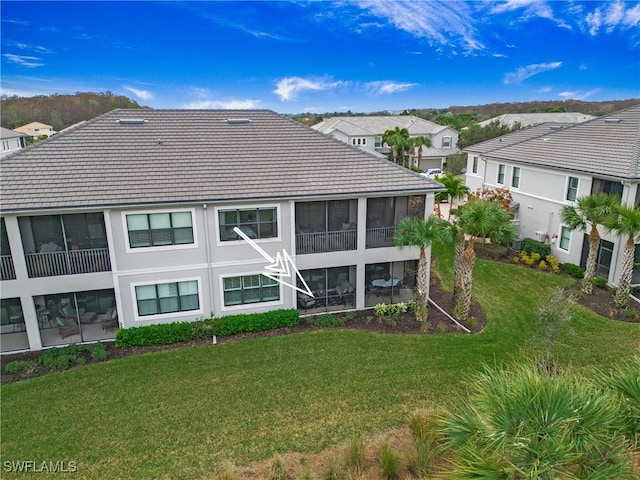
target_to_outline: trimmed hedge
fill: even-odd
[[[547,256],[551,254],[551,247],[542,242],[536,240],[531,238],[524,238],[522,245],[522,251],[526,252],[530,255],[534,253],[538,253],[541,259],[545,260]]]
[[[585,273],[585,269],[577,265],[570,263],[566,263],[562,265],[565,272],[572,276],[576,278],[583,278]]]
[[[299,325],[299,312],[295,309],[280,309],[261,313],[232,315],[219,318],[212,318],[190,322],[177,322],[124,329],[119,329],[116,334],[115,346],[121,348],[136,346],[163,345],[211,337],[214,335],[222,337],[240,333],[263,331],[286,327],[293,327]]]

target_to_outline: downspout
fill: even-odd
[[[207,203],[203,204],[204,215],[205,237],[205,243],[207,266],[207,270],[209,285],[209,299],[212,313],[215,311],[214,305],[213,290],[213,276],[211,264],[211,259],[209,231],[208,213],[207,208]]]

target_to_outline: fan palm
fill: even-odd
[[[636,206],[618,205],[615,212],[608,220],[605,220],[605,226],[608,232],[614,232],[619,236],[626,239],[623,252],[621,272],[617,290],[614,298],[617,305],[622,308],[627,308],[630,297],[630,287],[632,282],[635,252],[635,244],[636,240],[640,239],[640,211]]]
[[[386,130],[383,134],[382,139],[383,144],[389,145],[392,149],[394,163],[398,163],[398,155],[400,151],[404,156],[404,152],[410,143],[410,138],[408,129],[397,126],[393,129]]]
[[[612,195],[603,193],[593,195],[578,197],[576,201],[575,205],[568,205],[563,208],[561,212],[561,220],[565,224],[572,230],[580,229],[586,231],[589,229],[589,246],[585,273],[581,288],[582,292],[586,294],[591,294],[593,289],[593,283],[596,272],[596,265],[600,239],[600,235],[598,229],[598,224],[604,224],[607,220],[614,212],[615,208],[619,203],[618,198]]]
[[[417,148],[417,162],[411,166],[419,168],[420,166],[424,146],[429,147],[431,146],[431,140],[429,137],[421,136],[411,137],[412,146],[411,144],[411,149]]]
[[[464,251],[460,259],[460,264],[454,267],[459,276],[458,280],[460,291],[454,307],[454,314],[458,319],[463,321],[467,319],[471,305],[473,280],[472,276],[476,258],[475,243],[479,240],[489,239],[493,242],[502,243],[510,241],[515,234],[515,230],[510,220],[507,210],[499,203],[481,199],[477,199],[463,206],[458,209],[458,225],[464,237]]]
[[[619,429],[621,411],[620,404],[615,397],[592,383],[569,372],[561,375],[549,375],[530,366],[522,365],[503,370],[486,368],[474,385],[471,399],[442,421],[446,442],[454,451],[455,479],[518,479],[529,480],[630,478],[629,449]]]
[[[421,321],[426,321],[428,316],[429,278],[429,265],[426,253],[427,248],[438,238],[439,233],[438,224],[438,220],[435,216],[431,215],[425,219],[418,219],[410,217],[404,218],[398,225],[395,236],[395,245],[400,249],[408,247],[419,247],[419,257],[416,282],[416,317]]]

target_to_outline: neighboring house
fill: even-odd
[[[57,133],[53,129],[53,127],[39,122],[31,122],[31,123],[18,127],[12,130],[15,132],[23,133],[29,137],[36,139],[40,136],[46,135],[48,138]]]
[[[579,197],[602,192],[612,193],[628,204],[640,206],[640,104],[633,107],[579,124],[565,127],[546,124],[528,128],[465,148],[468,155],[466,183],[472,191],[482,186],[493,188],[503,187],[510,189],[515,204],[519,204],[517,215],[520,238],[532,238],[551,244],[553,253],[561,262],[585,265],[588,247],[587,232],[571,230],[561,223],[560,215],[563,207],[571,204]],[[599,230],[602,236],[598,258],[598,275],[615,284],[618,280],[624,240],[606,232],[602,225]],[[636,244],[636,264],[633,283],[640,284],[640,248]]]
[[[556,113],[531,113],[505,114],[477,123],[483,127],[491,123],[497,121],[503,125],[513,127],[516,123],[524,127],[536,125],[544,123],[569,124],[576,124],[597,118],[594,116],[576,112],[560,112]]]
[[[458,132],[450,126],[442,126],[415,116],[405,115],[390,115],[386,116],[342,116],[329,118],[311,127],[312,128],[348,144],[364,150],[386,154],[391,150],[388,145],[382,143],[382,137],[385,131],[394,130],[396,126],[408,130],[411,137],[423,136],[430,138],[432,146],[428,148],[423,148],[422,159],[419,168],[426,170],[430,168],[441,168],[445,165],[447,156],[457,153]]]
[[[21,133],[17,132],[1,127],[0,128],[0,139],[2,143],[2,149],[0,155],[3,157],[9,154],[24,148],[25,146],[25,139],[26,135]]]
[[[152,110],[114,110],[54,138],[2,159],[1,240],[2,352],[113,338],[116,329],[173,321],[191,321],[213,314],[217,316],[295,307],[306,313],[373,307],[376,303],[404,301],[411,295],[419,253],[417,249],[398,250],[393,244],[396,224],[408,214],[422,218],[433,209],[434,193],[441,190],[440,184],[370,154],[347,146],[294,121],[270,111]],[[307,297],[260,274],[268,262],[233,231],[236,226],[272,257],[284,249],[290,254],[316,298]]]

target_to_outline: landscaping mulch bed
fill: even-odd
[[[345,328],[366,330],[386,333],[419,334],[450,333],[465,333],[460,328],[436,308],[431,305],[428,321],[424,323],[418,322],[411,311],[398,317],[395,322],[385,321],[377,317],[372,309],[353,312],[336,314],[345,320],[345,327],[319,327],[312,324],[313,320],[306,317],[301,318],[300,325],[296,327],[278,329],[263,332],[245,333],[216,339],[220,345],[242,339],[280,335],[330,328]],[[1,358],[2,364],[0,371],[0,383],[4,384],[47,374],[51,371],[39,364],[27,372],[12,375],[5,373],[4,366],[8,363],[15,360],[35,360],[40,356],[41,351],[3,355]],[[115,348],[114,342],[105,342],[109,360],[134,355],[157,351],[201,345],[210,345],[212,341],[208,339],[174,344],[142,347]],[[434,275],[430,289],[430,296],[432,300],[448,313],[453,311],[453,301],[452,294],[441,290],[438,279]],[[474,301],[471,307],[470,316],[473,320],[465,326],[474,333],[483,329],[486,324],[486,318],[479,304]],[[86,364],[94,363],[90,358],[85,358]]]

